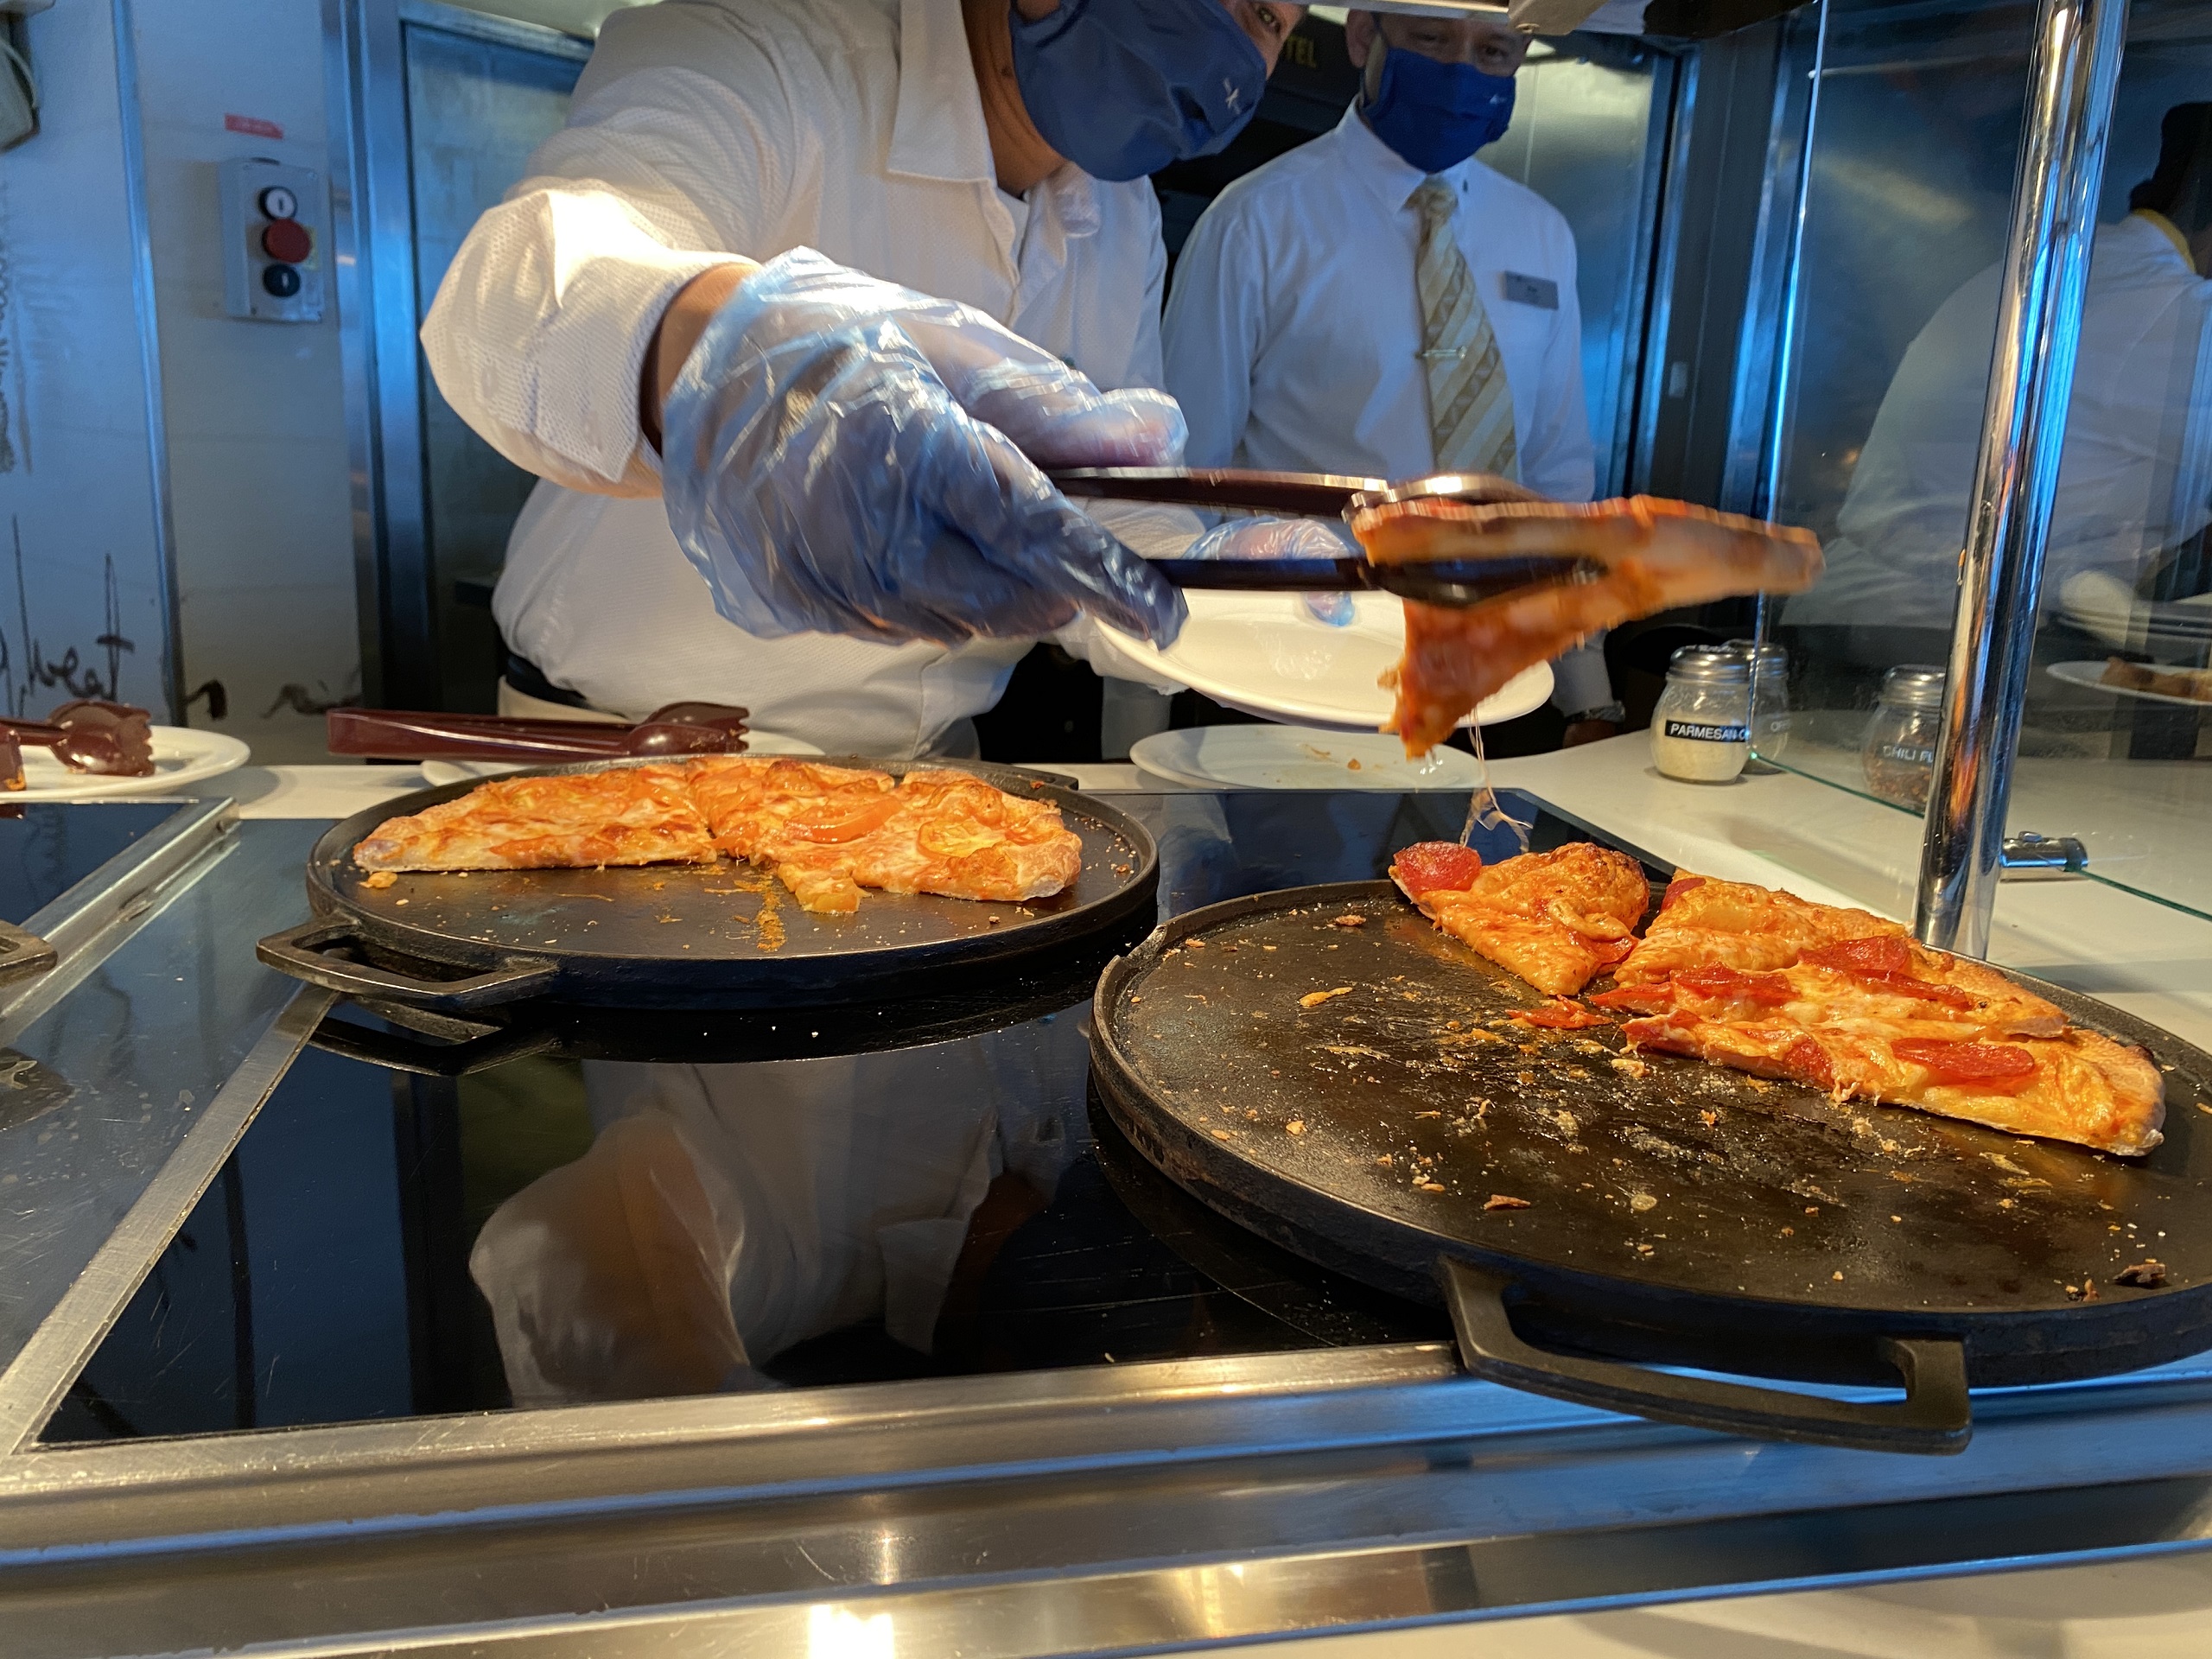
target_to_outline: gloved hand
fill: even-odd
[[[715,315],[685,363],[664,406],[664,501],[678,543],[706,578],[724,617],[764,638],[816,631],[891,640],[1043,636],[1084,612],[1163,645],[1173,640],[1186,613],[1180,594],[1045,480],[1037,466],[1168,465],[1179,459],[1186,429],[1173,399],[1148,391],[1101,393],[1084,376],[973,309],[880,282],[801,248],[781,256],[745,282]]]
[[[1194,558],[1284,559],[1359,556],[1362,550],[1344,524],[1319,519],[1249,518],[1229,520],[1205,533],[1192,544],[1185,556]],[[1316,620],[1332,626],[1347,626],[1357,618],[1351,594],[1341,591],[1309,592],[1300,595],[1306,610]]]

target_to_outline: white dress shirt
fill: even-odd
[[[1179,257],[1166,315],[1166,381],[1190,422],[1189,464],[1408,478],[1435,470],[1416,276],[1421,219],[1408,200],[1426,176],[1373,134],[1354,105],[1335,129],[1232,182],[1205,211]],[[1585,400],[1574,238],[1562,214],[1534,192],[1471,158],[1443,173],[1461,198],[1452,224],[1492,326],[1513,397],[1520,482],[1559,500],[1588,501],[1595,487],[1594,453]],[[1558,666],[1554,703],[1572,713],[1611,701],[1600,654],[1592,649],[1573,652]],[[1508,296],[1508,274],[1549,283],[1550,308]]]
[[[899,757],[924,751],[953,722],[992,706],[1029,640],[896,645],[812,634],[762,640],[726,621],[672,537],[658,493],[658,459],[639,430],[637,391],[644,355],[666,303],[694,276],[738,254],[764,260],[803,245],[871,275],[974,306],[1065,359],[1105,389],[1161,384],[1158,310],[1166,266],[1156,198],[1148,182],[1102,183],[1069,166],[1018,200],[999,190],[957,0],[668,0],[610,16],[575,91],[568,126],[539,147],[524,179],[474,227],[449,268],[422,333],[438,387],[467,423],[506,456],[543,478],[514,528],[493,611],[512,648],[598,708],[634,717],[678,697],[746,705],[756,728],[840,752]],[[1090,630],[1082,620],[1058,637],[1082,652]]]
[[[1354,107],[1333,130],[1231,183],[1205,213],[1179,257],[1166,320],[1168,390],[1182,403],[1190,424],[1189,462],[1402,478],[1434,471],[1415,274],[1421,224],[1408,200],[1426,176],[1376,137]],[[1452,226],[1494,329],[1513,398],[1521,482],[1557,499],[1589,500],[1595,485],[1594,456],[1584,397],[1574,239],[1563,215],[1534,192],[1471,158],[1442,174],[1461,196]],[[1554,284],[1555,309],[1508,299],[1503,280],[1509,271]]]
[[[2212,283],[2196,274],[2177,235],[2163,219],[2138,213],[2095,233],[2043,588],[2051,600],[2075,577],[2102,575],[2131,588],[2152,556],[2202,532],[2212,516]],[[1885,625],[1916,619],[1942,628],[1951,623],[1994,339],[1999,270],[1993,265],[1969,280],[1941,306],[1907,350],[1880,406],[1847,489],[1821,582],[1786,605],[1789,623]]]

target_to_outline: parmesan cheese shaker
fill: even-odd
[[[1751,659],[1719,646],[1691,645],[1676,650],[1670,658],[1667,683],[1654,713],[1650,731],[1654,765],[1665,776],[1688,781],[1717,783],[1731,781],[1742,772],[1750,755]]]

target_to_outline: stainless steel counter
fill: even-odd
[[[39,1444],[31,1437],[269,1096],[324,1008],[253,962],[251,941],[304,912],[297,873],[315,823],[255,821],[223,835],[15,1044],[73,1085],[23,1147],[0,1139],[8,1186],[0,1256],[11,1334],[0,1382],[0,1626],[10,1656],[137,1654],[257,1645],[256,1651],[1045,1655],[1198,1646],[1267,1637],[2194,1548],[2212,1524],[2212,1359],[2095,1383],[1978,1396],[1976,1439],[1957,1459],[1915,1459],[1745,1441],[1601,1414],[1465,1379],[1444,1345],[1400,1343],[81,1445]]]

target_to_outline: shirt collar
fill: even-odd
[[[975,183],[995,189],[997,175],[958,0],[900,0],[899,80],[887,168],[893,175],[940,181]],[[1052,175],[1032,196],[1032,208],[1048,201],[1057,233],[1071,238],[1092,234],[1101,223],[1093,180],[1071,163]]]
[[[958,0],[899,0],[899,85],[887,170],[894,175],[944,181],[995,183],[995,172]]]
[[[2194,271],[2195,260],[2186,238],[2176,226],[2163,214],[2149,209],[2135,209],[2129,217],[2145,221],[2157,230],[2169,241],[2185,264]]]
[[[1351,172],[1387,210],[1395,213],[1406,207],[1409,198],[1428,175],[1409,163],[1372,131],[1360,114],[1356,99],[1335,129],[1335,138]],[[1463,194],[1468,170],[1480,164],[1471,156],[1440,174]]]

